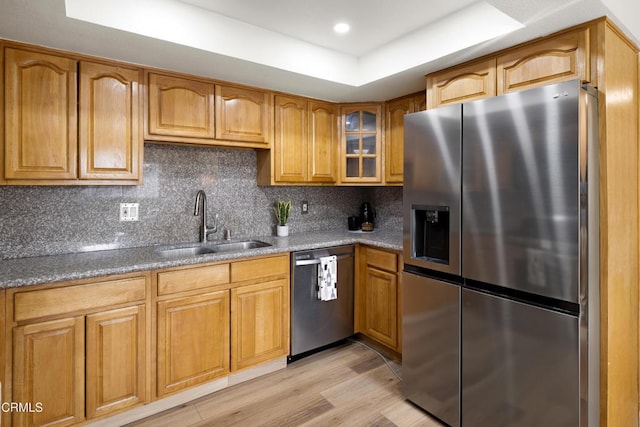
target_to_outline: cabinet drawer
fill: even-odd
[[[71,286],[56,288],[16,293],[14,297],[14,320],[19,321],[57,315],[79,311],[86,311],[102,307],[127,303],[144,300],[146,296],[146,277],[137,277]]]
[[[242,261],[235,262],[231,264],[231,282],[237,282],[275,276],[288,275],[290,267],[289,254],[280,256]]]
[[[368,265],[384,270],[392,272],[397,272],[397,255],[391,252],[383,251],[371,248],[366,248],[366,261]]]
[[[158,295],[164,295],[179,292],[200,289],[229,283],[229,264],[223,264],[204,266],[171,271],[162,272],[158,273]]]

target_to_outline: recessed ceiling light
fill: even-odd
[[[340,22],[340,23],[335,24],[333,28],[335,32],[339,34],[343,34],[349,32],[350,28],[350,26],[349,24],[344,22]]]

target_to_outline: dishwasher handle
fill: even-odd
[[[315,259],[311,259],[297,260],[295,262],[295,266],[299,266],[314,265],[322,263],[320,258],[313,258]],[[344,255],[339,255],[337,256],[337,260],[338,260],[346,258],[351,257],[354,255],[352,254],[342,254]]]

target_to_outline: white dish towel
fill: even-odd
[[[328,301],[337,299],[337,257],[334,255],[320,258],[320,264],[318,270],[318,299],[324,301]]]

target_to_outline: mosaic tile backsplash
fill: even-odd
[[[370,201],[377,211],[378,228],[401,229],[402,187],[261,187],[256,184],[256,151],[228,149],[145,144],[144,184],[140,186],[91,186],[87,187],[35,186],[20,187],[0,186],[0,259],[47,255],[89,250],[99,250],[151,245],[161,243],[197,242],[200,217],[193,216],[196,192],[201,189],[207,194],[209,223],[212,224],[216,213],[223,228],[230,229],[234,238],[274,234],[276,222],[271,208],[277,199],[292,199],[292,211],[289,223],[291,233],[346,228],[347,217],[358,213],[361,202]],[[139,222],[119,222],[119,203],[140,203]],[[309,213],[302,216],[300,204],[303,199],[309,202]],[[209,239],[221,239],[223,233],[219,231]]]

